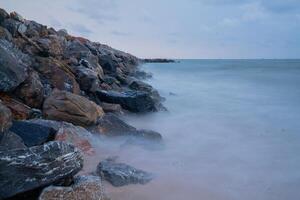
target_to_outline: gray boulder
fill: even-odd
[[[149,95],[149,93],[141,91],[129,91],[121,92],[113,91],[97,90],[95,93],[97,98],[101,101],[109,103],[119,104],[125,109],[130,111],[139,113],[153,111],[157,111],[158,109],[157,105],[160,103],[158,102]]]
[[[130,184],[145,184],[149,182],[153,179],[153,175],[152,174],[139,169],[137,169],[126,164],[122,163],[116,163],[114,160],[108,159],[99,163],[97,167],[97,174],[104,177],[104,178],[114,186],[118,187]]]
[[[21,137],[20,137],[16,134],[10,131],[5,131],[0,137],[0,151],[4,151],[16,149],[20,149],[27,148],[23,141]]]
[[[73,176],[83,168],[83,162],[82,153],[72,145],[60,142],[50,142],[44,145],[33,147],[26,149],[19,149],[7,151],[0,151],[0,199],[4,199],[22,193],[46,186],[69,177]]]
[[[28,58],[28,57],[17,49],[12,46],[12,44],[5,40],[0,40],[0,92],[6,92],[11,91],[17,87],[19,85],[27,78]]]

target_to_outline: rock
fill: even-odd
[[[24,18],[19,14],[16,12],[11,12],[10,15],[11,18],[23,23],[25,22]]]
[[[35,119],[31,120],[28,120],[32,123],[39,125],[46,126],[46,127],[54,129],[56,132],[55,140],[67,142],[72,144],[76,147],[81,150],[85,153],[89,155],[90,155],[94,154],[94,150],[90,142],[92,139],[92,135],[89,131],[82,127],[78,126],[74,126],[73,124],[65,122],[61,122],[57,121],[40,119]]]
[[[94,91],[98,88],[99,88],[100,83],[99,82],[99,78],[97,72],[96,72],[93,70],[80,65],[75,68],[75,74],[77,75],[77,79],[79,83],[80,87],[80,89],[87,92]]]
[[[45,92],[42,84],[40,80],[39,76],[36,72],[32,71],[29,74],[28,78],[19,86],[15,92],[16,95],[27,105],[34,108],[41,108],[43,101]]]
[[[36,40],[35,40],[38,45],[42,48],[44,56],[45,55],[47,55],[55,57],[57,56],[61,56],[63,53],[63,45],[65,41],[61,38],[56,35],[50,35],[46,38],[39,38]]]
[[[21,137],[20,137],[16,134],[12,132],[8,131],[7,131],[3,133],[2,137],[0,137],[0,151],[6,151],[16,149],[22,149],[27,148],[23,141]]]
[[[132,75],[137,78],[140,79],[148,79],[152,78],[153,75],[151,73],[139,70],[136,70]]]
[[[2,131],[3,132],[7,130],[11,127],[12,123],[12,114],[9,108],[8,109],[5,105],[4,106],[0,100],[0,136]]]
[[[143,59],[143,62],[150,63],[172,63],[177,62],[175,60],[171,59],[156,58],[152,59]]]
[[[28,20],[26,21],[27,29],[25,33],[26,36],[30,38],[42,36],[47,34],[47,27],[40,24],[34,21],[30,21]]]
[[[22,61],[27,60],[27,56],[25,55],[17,49],[15,49],[12,45],[12,44],[5,40],[0,39],[0,92],[6,92],[11,91],[17,87],[20,84],[27,78],[27,69],[28,63]]]
[[[78,176],[74,178],[74,184],[69,187],[62,187],[50,186],[44,189],[41,194],[39,198],[39,200],[60,200],[58,199],[65,200],[85,200],[83,199],[90,200],[107,200],[106,196],[104,192],[104,186],[102,185],[101,178],[96,176]]]
[[[109,103],[119,104],[125,109],[134,112],[138,112],[157,111],[158,109],[156,105],[158,103],[154,101],[147,92],[137,91],[129,91],[121,92],[111,91],[97,90],[95,93],[98,99],[101,101]]]
[[[54,140],[56,133],[54,129],[44,126],[32,123],[28,121],[14,121],[12,126],[9,130],[15,133],[22,138],[22,139],[27,147],[29,147],[41,145],[49,141]]]
[[[18,21],[11,18],[7,18],[9,19],[5,19],[2,23],[3,27],[7,29],[14,37],[17,37],[19,34],[20,32],[21,34],[24,33],[27,29],[27,27],[22,23]]]
[[[42,75],[42,80],[43,84],[47,83],[49,84],[50,83],[52,88],[56,88],[60,90],[63,90],[77,94],[80,94],[80,91],[79,86],[72,71],[69,66],[58,60],[53,58],[47,58],[37,57],[38,62],[34,67],[34,69]]]
[[[5,19],[9,17],[9,15],[4,9],[0,8],[0,26],[1,24],[4,20]]]
[[[158,132],[147,130],[139,130],[129,125],[117,117],[116,115],[111,113],[108,113],[98,119],[98,124],[90,128],[91,131],[95,133],[99,133],[108,136],[132,136],[136,138],[145,139],[153,141],[160,141],[162,138],[161,134],[157,133]]]
[[[93,102],[81,96],[77,95],[64,91],[54,90],[51,95],[51,96],[46,99],[43,106],[43,111],[44,115],[47,119],[58,120],[64,121],[72,123],[76,125],[84,126],[88,126],[96,123],[98,117],[101,117],[104,113],[101,107],[97,105]]]
[[[32,147],[27,149],[21,149],[6,151],[0,151],[0,199],[8,198],[20,193],[47,186],[65,178],[71,177],[81,170],[83,166],[83,161],[81,152],[73,146],[62,142],[50,142],[44,145]]]
[[[10,109],[12,113],[13,119],[18,120],[23,120],[40,117],[41,115],[41,114],[40,110],[34,109],[32,109],[26,105],[15,99],[9,96],[2,93],[0,93],[0,98],[2,101],[2,103]]]
[[[109,160],[105,160],[101,162],[100,162],[98,166],[97,167],[97,174],[101,176],[103,174],[104,178],[114,186],[118,187],[130,184],[145,184],[149,182],[153,179],[153,175],[150,173],[135,168],[123,163],[116,163],[115,161]]]
[[[90,142],[88,141],[92,139],[92,135],[90,132],[83,128],[79,126],[75,126],[69,123],[63,122],[56,135],[55,140],[67,142],[72,144],[83,152],[89,155],[95,154],[94,153],[94,151]]]
[[[12,36],[10,32],[6,29],[0,26],[0,39],[2,39],[6,40],[10,42],[12,41]]]
[[[159,94],[157,90],[156,90],[150,85],[141,81],[137,80],[133,80],[129,85],[129,88],[133,90],[140,91],[142,91],[148,93],[149,95],[150,96],[158,102],[163,100],[163,99]]]
[[[66,29],[61,29],[57,31],[58,35],[64,37],[68,36],[68,33]]]
[[[115,104],[107,103],[102,102],[101,104],[100,102],[100,105],[106,114],[107,112],[109,113],[122,114],[124,113],[121,106],[119,104]]]

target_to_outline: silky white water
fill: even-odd
[[[134,127],[152,129],[161,133],[164,139],[164,145],[160,148],[145,147],[141,145],[121,145],[117,142],[99,142],[97,148],[98,156],[102,157],[118,155],[120,161],[155,174],[155,178],[149,183],[145,185],[131,185],[115,189],[106,183],[106,189],[112,199],[119,200],[180,200],[195,199],[218,200],[295,200],[300,199],[300,66],[300,60],[181,60],[180,63],[156,64],[146,64],[141,68],[153,74],[153,78],[146,81],[158,90],[166,99],[164,105],[168,108],[168,112],[151,113],[146,115],[131,115],[123,118]]]

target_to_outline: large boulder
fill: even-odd
[[[4,105],[2,103],[0,99],[0,133],[5,131],[9,129],[11,127],[12,123],[12,114],[9,108],[8,108]]]
[[[0,92],[5,92],[12,91],[26,79],[28,74],[27,73],[28,63],[25,62],[29,60],[28,59],[27,56],[12,46],[12,44],[5,40],[0,39]]]
[[[3,133],[1,137],[0,135],[0,151],[4,151],[16,149],[20,149],[27,148],[23,141],[21,137],[20,137],[16,134],[10,131],[7,131]]]
[[[42,50],[42,54],[45,55],[54,56],[54,57],[58,56],[62,56],[63,54],[63,45],[66,41],[63,38],[56,35],[49,35],[48,37],[44,38],[38,38],[35,40],[34,41],[40,46]]]
[[[43,102],[44,96],[44,92],[45,94],[44,88],[40,80],[39,76],[36,72],[32,71],[29,74],[28,78],[19,86],[15,92],[16,95],[27,105],[34,108],[41,108]]]
[[[9,17],[9,15],[4,9],[0,8],[0,25],[4,20],[5,19]]]
[[[101,134],[107,136],[131,136],[135,138],[144,139],[146,139],[150,141],[161,141],[162,137],[161,134],[158,133],[154,131],[146,130],[139,130],[123,121],[114,114],[112,113],[108,113],[103,116],[99,118],[97,124],[89,129],[95,133]]]
[[[158,101],[157,103],[149,94],[150,93],[139,91],[131,91],[119,92],[113,91],[97,90],[95,93],[97,97],[100,101],[103,101],[109,103],[119,104],[125,109],[134,112],[141,112],[156,111],[158,110],[157,105]]]
[[[54,129],[44,126],[29,122],[30,121],[14,121],[12,126],[9,130],[15,133],[20,137],[21,137],[27,147],[29,147],[41,145],[49,141],[54,140],[56,133]]]
[[[114,186],[118,187],[130,184],[145,184],[149,182],[153,179],[153,175],[152,174],[139,169],[137,169],[133,167],[123,163],[116,163],[114,160],[110,159],[106,159],[108,160],[101,161],[97,167],[97,174],[101,176],[101,175],[105,176],[103,177]]]
[[[93,102],[81,96],[77,95],[64,91],[54,90],[51,95],[51,96],[46,99],[43,106],[43,111],[44,115],[47,119],[64,121],[72,123],[76,125],[84,126],[88,126],[96,123],[98,117],[102,116],[104,113],[101,107],[97,105]]]
[[[88,68],[81,65],[79,66],[74,67],[75,74],[77,75],[77,79],[80,86],[80,89],[87,92],[91,92],[97,90],[95,89],[99,88],[100,82],[97,72],[89,68]]]
[[[67,200],[85,200],[83,199],[90,200],[107,200],[106,196],[104,192],[104,186],[102,185],[101,178],[96,176],[78,176],[74,178],[74,184],[73,184],[69,187],[64,187],[50,186],[44,189],[41,194],[39,198],[39,200],[52,200],[56,199]]]
[[[66,178],[72,177],[83,168],[83,161],[81,152],[73,146],[62,142],[50,142],[44,145],[33,147],[26,149],[19,149],[7,151],[0,151],[0,199],[11,197],[17,194],[29,191],[34,189],[41,188]]]

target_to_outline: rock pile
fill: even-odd
[[[138,130],[122,121],[118,116],[110,113],[136,112],[141,113],[164,109],[161,103],[163,99],[156,90],[149,85],[141,81],[141,78],[149,78],[150,75],[138,69],[138,65],[144,61],[134,56],[99,43],[92,42],[87,39],[70,35],[64,30],[56,30],[33,21],[25,19],[16,12],[8,13],[0,8],[0,199],[11,198],[27,199],[28,195],[38,197],[41,190],[40,199],[46,200],[55,199],[105,199],[100,177],[86,176],[74,176],[82,169],[85,155],[90,155],[94,153],[93,147],[90,141],[92,134],[99,134],[107,136],[130,136],[157,141],[161,141],[161,135],[153,131],[145,130]],[[106,174],[116,174],[116,168],[121,168],[129,175],[123,180],[117,180],[117,185],[129,182],[148,182],[148,174],[125,165],[105,161],[100,163],[102,172]]]

